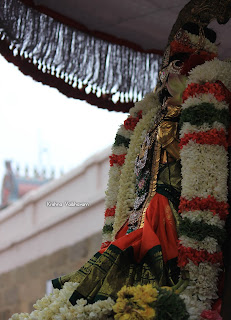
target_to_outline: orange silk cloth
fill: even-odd
[[[143,228],[134,231],[126,235],[128,227],[127,222],[123,227],[117,234],[116,239],[112,244],[123,250],[131,246],[133,247],[134,251],[135,260],[139,263],[149,250],[155,246],[160,245],[162,249],[164,263],[178,256],[177,240],[178,240],[174,217],[167,198],[160,194],[156,193],[156,195],[152,199],[146,211],[145,219]],[[98,252],[102,253],[108,248],[104,248]]]

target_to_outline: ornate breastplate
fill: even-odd
[[[128,225],[128,229],[127,234],[139,228],[143,225],[144,214],[151,199],[155,193],[155,188],[152,187],[156,184],[157,178],[159,165],[161,146],[156,139],[158,126],[157,124],[154,129],[146,134],[143,144],[142,144],[140,152],[136,159],[135,163],[136,189],[136,197],[134,203],[134,209],[132,213],[129,218]],[[164,114],[159,119],[158,124],[163,120]],[[156,164],[158,163],[158,169]]]
[[[177,159],[177,153],[172,151],[175,148],[174,143],[178,144],[176,137],[177,123],[170,120],[175,119],[180,113],[180,107],[174,106],[168,106],[168,109],[162,110],[162,112],[157,119],[153,129],[149,131],[146,135],[139,154],[136,159],[135,163],[136,189],[136,197],[134,203],[133,211],[129,218],[128,225],[128,229],[127,234],[139,228],[143,227],[145,213],[151,200],[156,192],[158,174],[162,148],[170,148],[170,153]],[[166,121],[168,125],[165,125]]]

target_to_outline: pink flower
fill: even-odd
[[[201,313],[201,317],[204,319],[211,320],[222,320],[222,318],[217,311],[213,310],[205,310]]]
[[[145,180],[143,179],[139,181],[138,185],[139,189],[142,189],[145,183]]]

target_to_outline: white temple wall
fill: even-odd
[[[61,249],[72,245],[78,242],[88,238],[101,231],[104,217],[104,200],[108,177],[109,164],[108,157],[110,153],[110,147],[102,152],[93,156],[80,166],[74,169],[58,179],[50,182],[36,190],[31,191],[18,201],[0,212],[0,274],[4,273],[31,262],[44,256],[49,255]],[[66,201],[71,202],[76,202],[74,206],[69,206],[65,204]],[[63,206],[48,206],[54,202]]]

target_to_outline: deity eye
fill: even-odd
[[[183,62],[179,60],[178,59],[175,63],[176,66],[178,67],[182,66]]]
[[[169,72],[170,73],[178,73],[176,74],[180,73],[180,70],[182,65],[182,61],[178,60],[175,60],[171,62],[171,66]]]

